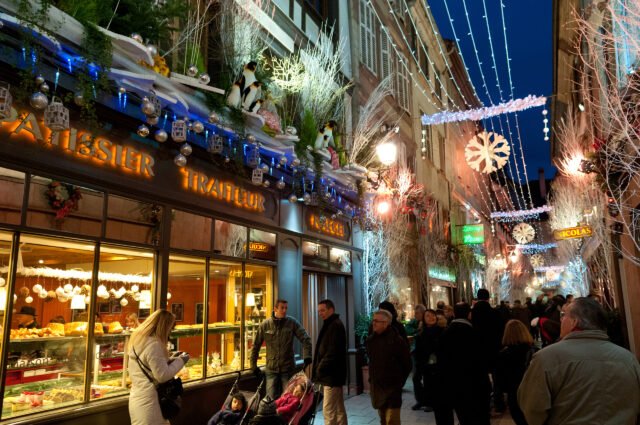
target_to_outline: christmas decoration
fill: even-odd
[[[536,268],[541,267],[544,265],[544,257],[540,254],[533,254],[530,258],[530,262],[532,266],[532,267]]]
[[[54,96],[50,104],[46,107],[44,115],[44,119],[45,125],[53,131],[61,131],[65,130],[69,128],[69,110],[64,106],[59,98]]]
[[[202,122],[198,121],[194,121],[192,125],[192,130],[197,134],[199,134],[203,132],[204,130],[204,126]]]
[[[199,77],[199,81],[201,84],[208,85],[210,81],[210,76],[206,73],[202,73]]]
[[[252,183],[255,185],[261,185],[263,181],[263,170],[260,168],[254,168],[252,172]]]
[[[535,231],[533,227],[529,224],[523,222],[523,223],[516,224],[512,230],[512,236],[518,243],[522,244],[526,244],[530,242],[534,239],[535,235]]]
[[[165,143],[168,138],[168,133],[163,129],[157,129],[154,135],[155,140],[160,143]]]
[[[187,159],[183,154],[179,154],[174,157],[174,163],[179,167],[184,167],[187,163]]]
[[[180,143],[186,141],[187,137],[187,124],[185,120],[179,120],[175,120],[172,124],[171,136],[174,141]]]
[[[222,136],[216,134],[212,134],[208,137],[207,144],[207,148],[208,152],[215,154],[219,154],[222,153],[224,140]]]
[[[518,244],[514,247],[523,254],[533,254],[537,253],[544,252],[550,249],[558,247],[557,243],[550,243],[546,244]]]
[[[55,221],[59,223],[63,221],[66,216],[77,210],[79,201],[82,197],[80,190],[74,186],[56,181],[52,181],[45,192],[45,195],[51,208],[56,212]]]
[[[141,124],[137,129],[137,134],[141,137],[146,137],[149,135],[150,131],[148,127],[144,124]]]
[[[187,143],[184,143],[180,148],[180,153],[186,157],[190,155],[191,155],[192,151],[193,151],[191,145]]]
[[[4,82],[0,82],[0,119],[6,118],[11,114],[12,100],[12,96],[10,92],[10,85]]]
[[[36,92],[31,95],[29,102],[32,107],[37,110],[41,110],[47,107],[47,106],[49,102],[47,96],[41,92]]]
[[[520,221],[538,218],[539,215],[543,213],[550,212],[553,207],[545,205],[545,206],[535,208],[527,210],[506,211],[502,211],[492,212],[490,215],[491,218],[498,222]]]
[[[465,149],[465,157],[468,164],[474,170],[487,174],[491,173],[503,167],[507,163],[510,152],[510,146],[504,137],[496,133],[490,132],[481,132],[472,138]]]
[[[188,68],[187,72],[187,76],[192,77],[192,78],[197,76],[198,74],[198,70],[197,66],[193,65],[192,65]]]

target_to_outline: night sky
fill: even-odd
[[[466,4],[473,35],[488,89],[494,104],[500,103],[500,93],[496,84],[496,74],[494,70],[483,3],[486,7],[500,83],[505,101],[511,99],[500,4],[504,4],[504,15],[514,91],[514,98],[521,98],[530,94],[548,96],[552,95],[552,0],[522,1],[518,0],[427,0],[443,38],[455,39],[445,6],[446,1],[459,42],[459,46],[473,83],[482,102],[487,106],[491,104],[485,90],[469,31],[464,6]],[[554,177],[556,170],[550,163],[550,143],[544,141],[542,108],[538,107],[517,113],[529,181],[538,179],[538,168],[544,168],[546,178]],[[503,134],[512,145],[512,161],[517,158],[522,179],[524,183],[522,156],[515,127],[515,114],[508,114],[512,135]],[[493,118],[493,128],[501,133],[498,120]],[[506,118],[502,115],[502,126],[508,134]],[[488,119],[483,125],[491,132],[491,124]],[[515,168],[513,178],[517,179]]]

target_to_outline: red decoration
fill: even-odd
[[[56,213],[55,221],[60,224],[71,212],[77,211],[79,200],[83,197],[79,189],[69,184],[62,183],[57,181],[52,181],[48,186],[48,190],[45,192],[49,205]]]

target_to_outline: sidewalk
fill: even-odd
[[[374,425],[379,424],[379,418],[376,411],[372,408],[369,394],[362,394],[357,396],[351,396],[345,400],[345,404],[349,425]],[[401,410],[401,421],[402,425],[435,425],[434,414],[421,411],[412,411],[411,407],[415,402],[413,395],[412,384],[409,378],[403,392],[403,406]],[[498,417],[493,417],[491,421],[491,425],[512,425],[514,424],[508,412]],[[315,418],[314,425],[324,425],[324,419],[322,413],[322,406],[318,406],[318,411]]]

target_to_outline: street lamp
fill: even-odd
[[[396,162],[397,156],[397,148],[395,144],[391,142],[387,142],[377,145],[376,150],[379,161],[385,166],[389,166]]]

